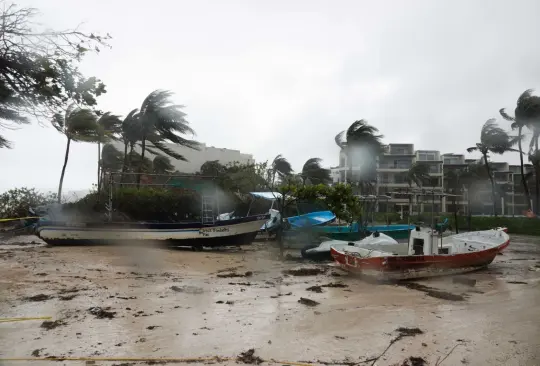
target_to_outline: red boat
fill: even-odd
[[[398,280],[429,277],[469,272],[485,267],[493,261],[497,254],[509,245],[510,239],[504,227],[491,230],[471,232],[442,237],[434,230],[417,226],[411,233],[409,242],[403,244],[403,250],[397,250],[392,253],[381,250],[366,249],[352,246],[339,250],[331,248],[331,256],[341,268],[351,273],[359,274],[384,280]]]

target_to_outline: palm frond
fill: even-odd
[[[0,148],[6,148],[11,149],[12,147],[11,142],[6,139],[2,136],[0,134]]]
[[[515,118],[508,115],[504,107],[499,110],[499,112],[503,118],[504,119],[508,121],[514,122],[515,120]]]
[[[293,171],[291,165],[286,158],[285,158],[280,154],[273,159],[272,166],[273,171],[277,173],[281,176],[290,175]]]
[[[322,167],[321,163],[323,159],[317,158],[311,158],[307,160],[302,169],[301,177],[305,179],[309,179],[313,183],[327,183],[331,181],[330,170]]]
[[[345,138],[346,131],[342,131],[336,135],[335,138],[335,142],[340,148],[344,148],[346,147],[346,143]]]
[[[173,150],[164,143],[161,141],[152,141],[152,144],[158,149],[165,154],[178,160],[184,161],[188,160],[182,155]]]

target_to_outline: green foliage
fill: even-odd
[[[82,106],[95,107],[97,97],[105,92],[105,85],[95,77],[87,78],[80,73],[76,65],[89,50],[99,52],[100,47],[107,46],[108,34],[105,38],[95,34],[86,34],[78,30],[57,31],[41,28],[33,19],[38,12],[33,8],[18,8],[13,4],[7,4],[2,10],[2,21],[0,25],[0,34],[3,40],[0,46],[0,120],[19,124],[29,122],[28,116],[49,119],[52,114],[64,109],[66,104],[72,101]],[[0,147],[10,147],[9,142],[0,137]],[[6,127],[5,123],[0,123],[0,127]]]
[[[28,216],[28,209],[37,207],[38,206],[55,202],[57,198],[55,194],[51,193],[46,194],[39,192],[33,188],[22,187],[9,190],[0,195],[0,218],[15,218]]]
[[[242,194],[246,194],[250,192],[266,190],[267,186],[264,176],[266,171],[266,163],[249,164],[231,163],[224,165],[220,164],[219,161],[207,161],[200,167],[200,174],[204,176],[216,177],[216,181],[219,187],[228,192],[233,192]]]
[[[304,183],[308,182],[312,184],[329,183],[331,182],[330,170],[322,167],[321,164],[322,159],[318,158],[311,158],[307,160],[302,169],[301,177]]]
[[[165,156],[156,156],[153,161],[152,164],[152,172],[155,174],[170,174],[174,171],[174,167],[171,162],[169,158]]]

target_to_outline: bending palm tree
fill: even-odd
[[[495,191],[496,193],[495,183],[492,170],[489,163],[488,157],[490,153],[499,154],[503,154],[509,151],[515,151],[512,147],[518,142],[518,138],[512,137],[504,130],[497,125],[494,119],[489,119],[483,126],[481,130],[480,142],[473,147],[467,149],[468,152],[479,151],[482,155],[483,160],[491,183],[493,207],[493,214],[497,216],[496,203],[496,198]]]
[[[183,106],[172,104],[170,100],[173,92],[162,90],[156,90],[149,94],[142,103],[138,116],[141,124],[141,162],[144,162],[147,141],[151,143],[153,146],[167,155],[179,160],[187,161],[185,157],[166,146],[165,142],[170,142],[179,145],[194,149],[198,149],[199,145],[196,141],[186,139],[180,136],[184,134],[194,134],[194,130],[189,125],[185,118],[186,115],[180,110]],[[139,173],[142,173],[142,164],[139,168]],[[136,180],[140,184],[140,174]]]
[[[291,174],[293,171],[291,165],[286,158],[285,158],[280,154],[274,158],[274,159],[272,163],[272,169],[271,167],[272,177],[272,186],[274,186],[276,175],[276,174],[282,179],[287,176]]]
[[[122,175],[121,180],[124,181],[124,174],[131,166],[131,158],[135,144],[141,139],[141,130],[140,121],[137,114],[138,109],[133,109],[125,118],[122,123],[121,128],[121,134],[124,145],[124,159],[122,169]],[[129,153],[128,152],[128,147],[130,148]]]
[[[53,116],[52,124],[58,131],[66,136],[67,140],[64,162],[62,169],[58,190],[58,203],[61,203],[61,197],[64,177],[66,168],[68,161],[71,141],[97,142],[99,139],[98,129],[96,121],[97,117],[91,110],[78,108],[72,103],[67,109],[64,115],[58,113]]]
[[[531,198],[529,188],[525,178],[523,152],[522,145],[522,131],[524,127],[532,129],[540,115],[540,98],[532,95],[532,88],[522,93],[518,99],[513,117],[509,116],[506,112],[504,108],[500,110],[500,113],[505,120],[512,122],[511,127],[514,129],[518,128],[518,147],[520,155],[520,171],[524,192],[526,196],[528,209],[531,209]],[[531,152],[532,143],[537,139],[539,129],[533,130],[533,137],[531,140],[531,145],[529,151],[530,154]]]
[[[111,114],[110,112],[106,112],[97,120],[98,136],[97,144],[98,146],[98,187],[98,194],[101,190],[101,177],[102,177],[100,164],[101,160],[101,142],[107,142],[112,139],[116,139],[116,134],[120,132],[121,128],[122,121],[120,120],[119,116]]]
[[[330,170],[322,167],[321,164],[322,159],[318,158],[309,158],[303,166],[301,176],[302,182],[305,186],[305,184],[308,179],[313,183],[317,182],[318,183],[326,184],[331,182]]]
[[[170,174],[174,171],[174,167],[171,162],[169,158],[164,156],[156,156],[153,161],[152,164],[152,169],[154,174]]]
[[[369,183],[376,179],[376,165],[378,156],[384,151],[384,145],[381,140],[384,136],[378,134],[378,129],[370,125],[364,120],[358,120],[351,124],[347,130],[339,133],[335,138],[336,144],[345,150],[348,162],[348,168],[352,181],[353,175],[353,160],[356,164],[363,162],[358,175],[358,183]]]

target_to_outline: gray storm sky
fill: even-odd
[[[281,153],[290,160],[297,171],[309,157],[321,157],[327,166],[338,165],[338,150],[333,137],[355,120],[365,118],[385,135],[385,142],[413,142],[416,149],[436,149],[442,152],[463,153],[478,140],[481,126],[488,118],[496,117],[505,128],[510,126],[497,113],[501,107],[513,108],[520,93],[529,88],[540,88],[540,49],[538,45],[540,4],[539,0],[493,1],[337,1],[263,1],[93,0],[20,0],[18,5],[38,7],[42,14],[39,21],[56,29],[73,27],[82,22],[85,31],[109,32],[113,37],[111,49],[85,59],[81,67],[87,76],[96,75],[106,83],[108,92],[98,100],[100,109],[123,115],[138,107],[148,93],[159,88],[175,91],[175,102],[186,105],[185,110],[199,140],[213,146],[230,148],[253,154],[259,162]],[[32,125],[13,131],[0,132],[14,142],[14,150],[0,149],[0,190],[17,186],[32,186],[44,189],[57,187],[66,140],[53,129]],[[77,143],[72,148],[64,185],[66,190],[88,188],[95,180],[97,166],[96,145]],[[516,153],[493,158],[518,163]]]

